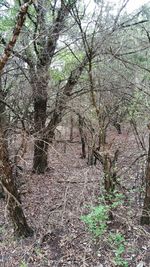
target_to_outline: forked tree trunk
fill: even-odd
[[[44,132],[46,129],[45,125],[46,119],[47,113],[46,115],[47,105],[47,97],[49,77],[49,67],[52,61],[59,37],[61,30],[65,27],[64,23],[76,1],[68,1],[68,3],[64,4],[64,1],[60,1],[60,8],[58,8],[56,17],[53,21],[51,25],[47,26],[47,19],[45,9],[41,3],[37,0],[37,9],[36,7],[37,15],[37,20],[39,36],[38,40],[40,48],[39,50],[35,49],[36,54],[38,59],[36,63],[36,68],[34,61],[31,65],[30,74],[31,72],[31,83],[33,91],[34,101],[34,117],[35,131],[38,137],[35,139],[34,152],[33,167],[33,171],[39,173],[39,174],[45,172],[48,164],[47,160],[48,146],[47,141],[49,141],[49,134],[45,135]],[[46,39],[42,32],[47,32],[47,37]],[[27,59],[30,61],[30,58]]]
[[[149,148],[147,162],[146,172],[145,183],[146,183],[145,194],[143,210],[141,218],[141,225],[147,224],[145,225],[150,225],[150,133],[149,135]]]
[[[58,99],[56,99],[56,105],[51,117],[50,121],[46,127],[45,126],[47,115],[46,111],[47,109],[47,91],[49,79],[48,71],[47,66],[43,67],[41,64],[38,68],[37,73],[33,73],[31,76],[34,98],[34,117],[35,131],[38,137],[35,141],[34,152],[33,167],[33,171],[39,173],[43,173],[46,169],[48,165],[47,158],[48,149],[48,145],[45,145],[45,139],[47,143],[51,143],[54,135],[54,131],[57,126],[61,121],[64,114],[65,108],[66,110],[66,105],[70,98],[70,94],[77,82],[87,62],[87,58],[86,56],[82,63],[72,71],[64,88],[62,88],[63,92],[60,96],[58,94]]]

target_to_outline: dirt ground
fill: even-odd
[[[119,181],[117,190],[125,196],[125,201],[113,210],[114,221],[107,221],[107,231],[98,239],[94,239],[81,219],[81,215],[86,214],[89,210],[89,206],[99,205],[100,199],[104,193],[102,165],[99,163],[95,166],[87,166],[87,160],[80,158],[80,143],[58,143],[50,147],[49,154],[49,169],[45,175],[36,175],[31,173],[32,160],[32,141],[28,142],[31,152],[27,154],[22,164],[24,168],[24,172],[20,177],[24,182],[20,189],[22,196],[23,209],[30,225],[34,228],[35,232],[34,237],[25,239],[15,240],[13,236],[13,230],[9,221],[4,200],[0,200],[0,266],[5,267],[45,267],[49,266],[54,267],[102,267],[125,266],[123,265],[115,265],[115,249],[111,246],[108,238],[110,233],[121,233],[125,238],[125,251],[121,257],[128,262],[128,266],[135,267],[150,267],[150,228],[145,226],[140,226],[139,222],[142,210],[143,201],[145,158],[139,156],[143,153],[135,141],[134,137],[127,133],[120,135],[114,133],[115,139],[114,143],[118,145],[120,152],[117,168],[118,178]],[[113,133],[111,137],[113,141]]]

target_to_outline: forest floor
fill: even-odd
[[[104,194],[103,185],[103,173],[101,164],[99,163],[95,166],[87,166],[87,159],[80,159],[80,153],[81,145],[78,143],[58,143],[51,147],[49,153],[49,162],[50,168],[45,175],[40,175],[32,174],[31,170],[32,162],[32,153],[26,155],[25,161],[24,172],[21,177],[25,182],[21,187],[22,201],[24,211],[30,225],[34,228],[35,232],[34,237],[25,239],[15,240],[13,236],[13,230],[9,221],[5,207],[5,202],[0,199],[0,248],[1,252],[0,259],[0,266],[5,267],[45,267],[49,266],[54,267],[111,267],[115,266],[150,267],[150,228],[140,226],[140,217],[142,212],[143,196],[143,181],[145,165],[145,159],[139,156],[144,152],[138,147],[134,137],[127,133],[120,135],[113,133],[111,137],[115,136],[115,146],[117,144],[120,150],[119,159],[117,165],[119,184],[117,191],[125,196],[124,202],[120,201],[117,207],[113,209],[113,221],[106,220],[106,230],[103,235],[95,239],[81,220],[81,216],[88,213],[91,207],[99,205]],[[110,241],[110,233],[124,237],[125,241],[121,239],[120,243],[116,241]]]

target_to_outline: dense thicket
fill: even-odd
[[[145,145],[139,133],[139,129],[149,123],[149,47],[150,41],[149,26],[150,8],[147,4],[140,9],[129,14],[126,8],[128,1],[122,1],[122,5],[118,6],[106,1],[94,1],[89,4],[75,0],[60,0],[49,1],[45,0],[29,1],[19,1],[1,1],[0,10],[0,36],[1,44],[0,49],[1,53],[0,64],[1,75],[0,94],[0,105],[1,119],[0,123],[1,141],[1,153],[0,157],[1,179],[2,186],[9,198],[9,209],[15,225],[19,223],[21,216],[25,219],[21,208],[19,196],[14,182],[13,171],[26,151],[26,138],[30,136],[34,139],[33,164],[32,172],[39,174],[45,173],[49,166],[48,150],[54,139],[56,127],[61,124],[70,127],[70,119],[78,125],[82,146],[82,158],[86,158],[88,153],[88,164],[94,164],[96,158],[103,166],[104,177],[105,197],[109,205],[112,201],[117,183],[116,164],[119,153],[118,146],[110,153],[111,142],[107,141],[108,133],[114,126],[118,134],[122,134],[122,128],[129,126],[135,133],[140,146],[139,151],[147,151],[149,145]],[[149,194],[149,155],[146,177],[146,189],[143,216],[140,222],[149,224],[150,199]],[[20,136],[21,140],[19,147],[13,150],[11,139],[14,135]],[[24,220],[25,236],[32,232]],[[15,28],[16,17],[19,13],[18,24]],[[23,9],[25,4],[32,4],[27,9]],[[21,228],[18,232],[19,236],[24,230]],[[13,210],[15,205],[17,210]]]

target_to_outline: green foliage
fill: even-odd
[[[105,204],[105,198],[103,197],[99,198],[99,199],[102,204],[99,205],[95,207],[90,207],[91,211],[89,214],[81,216],[81,220],[86,224],[89,231],[90,232],[94,235],[95,238],[100,237],[107,229],[107,222],[109,219],[109,210],[110,212],[112,208],[115,208],[123,204],[124,200],[124,195],[119,193],[115,193],[115,198],[114,196],[110,196],[110,200],[112,201],[112,204],[108,206],[108,205]]]
[[[51,79],[56,83],[57,83],[62,80],[65,79],[65,76],[63,72],[57,69],[51,69],[50,72]]]
[[[115,196],[115,200],[113,200],[113,202],[111,206],[113,208],[115,208],[123,204],[125,196],[124,195],[120,193],[116,193]]]
[[[55,58],[56,66],[58,63],[59,67],[61,66],[62,73],[67,76],[68,76],[68,75],[73,68],[74,70],[75,65],[77,65],[82,61],[83,57],[83,53],[79,51],[75,51],[75,57],[71,52],[66,49],[59,53],[59,55]]]
[[[147,116],[144,116],[147,108],[148,110],[150,105],[150,100],[148,96],[143,92],[138,90],[136,90],[130,103],[128,107],[128,118],[129,120],[133,119],[142,119],[142,122],[144,117],[146,121],[145,121],[146,123],[148,119]]]
[[[30,5],[28,12],[29,13],[31,18],[33,19],[31,20],[27,15],[25,23],[26,27],[27,28],[31,30],[29,31],[33,30],[35,25],[34,26],[33,21],[36,21],[36,13],[35,9],[33,5]]]
[[[12,6],[8,8],[4,7],[6,6],[2,7],[2,10],[0,16],[0,33],[5,32],[5,33],[7,32],[15,26],[16,19],[17,13],[18,15],[18,10],[15,5],[12,5]]]
[[[105,231],[107,229],[107,225],[106,223],[108,219],[108,207],[103,205],[98,205],[100,206],[93,207],[91,208],[91,212],[89,214],[82,216],[81,215],[81,220],[87,225],[88,229],[94,236],[94,237],[98,237],[102,235]]]
[[[22,261],[19,267],[28,267],[28,265],[23,261]]]
[[[83,53],[79,52],[81,51],[77,51],[75,52],[76,58],[70,51],[66,50],[62,50],[55,58],[54,63],[55,67],[50,69],[50,73],[51,79],[55,82],[53,83],[57,83],[63,80],[66,80],[70,74],[70,72],[76,67],[74,66],[78,66],[79,62],[81,62],[83,58]]]
[[[115,253],[114,262],[116,266],[124,267],[128,267],[128,263],[127,261],[123,259],[123,254],[125,251],[125,246],[126,244],[124,236],[120,233],[115,233],[117,234],[113,233],[113,234],[111,233],[109,237],[109,241],[114,252]]]
[[[99,206],[93,207],[92,206],[91,211],[88,215],[81,216],[81,220],[87,225],[89,232],[91,232],[95,239],[96,238],[102,236],[107,229],[107,223],[109,219],[109,210],[110,212],[112,208],[115,208],[123,204],[124,199],[124,195],[116,192],[115,196],[115,200],[113,197],[113,204],[109,205],[109,206],[104,203],[104,196],[100,198],[101,203],[105,204],[101,204]],[[117,232],[118,233],[113,233],[109,234],[108,240],[115,255],[114,259],[114,264],[119,267],[128,267],[128,262],[122,258],[125,251],[125,247],[126,243],[124,236],[121,233]]]

